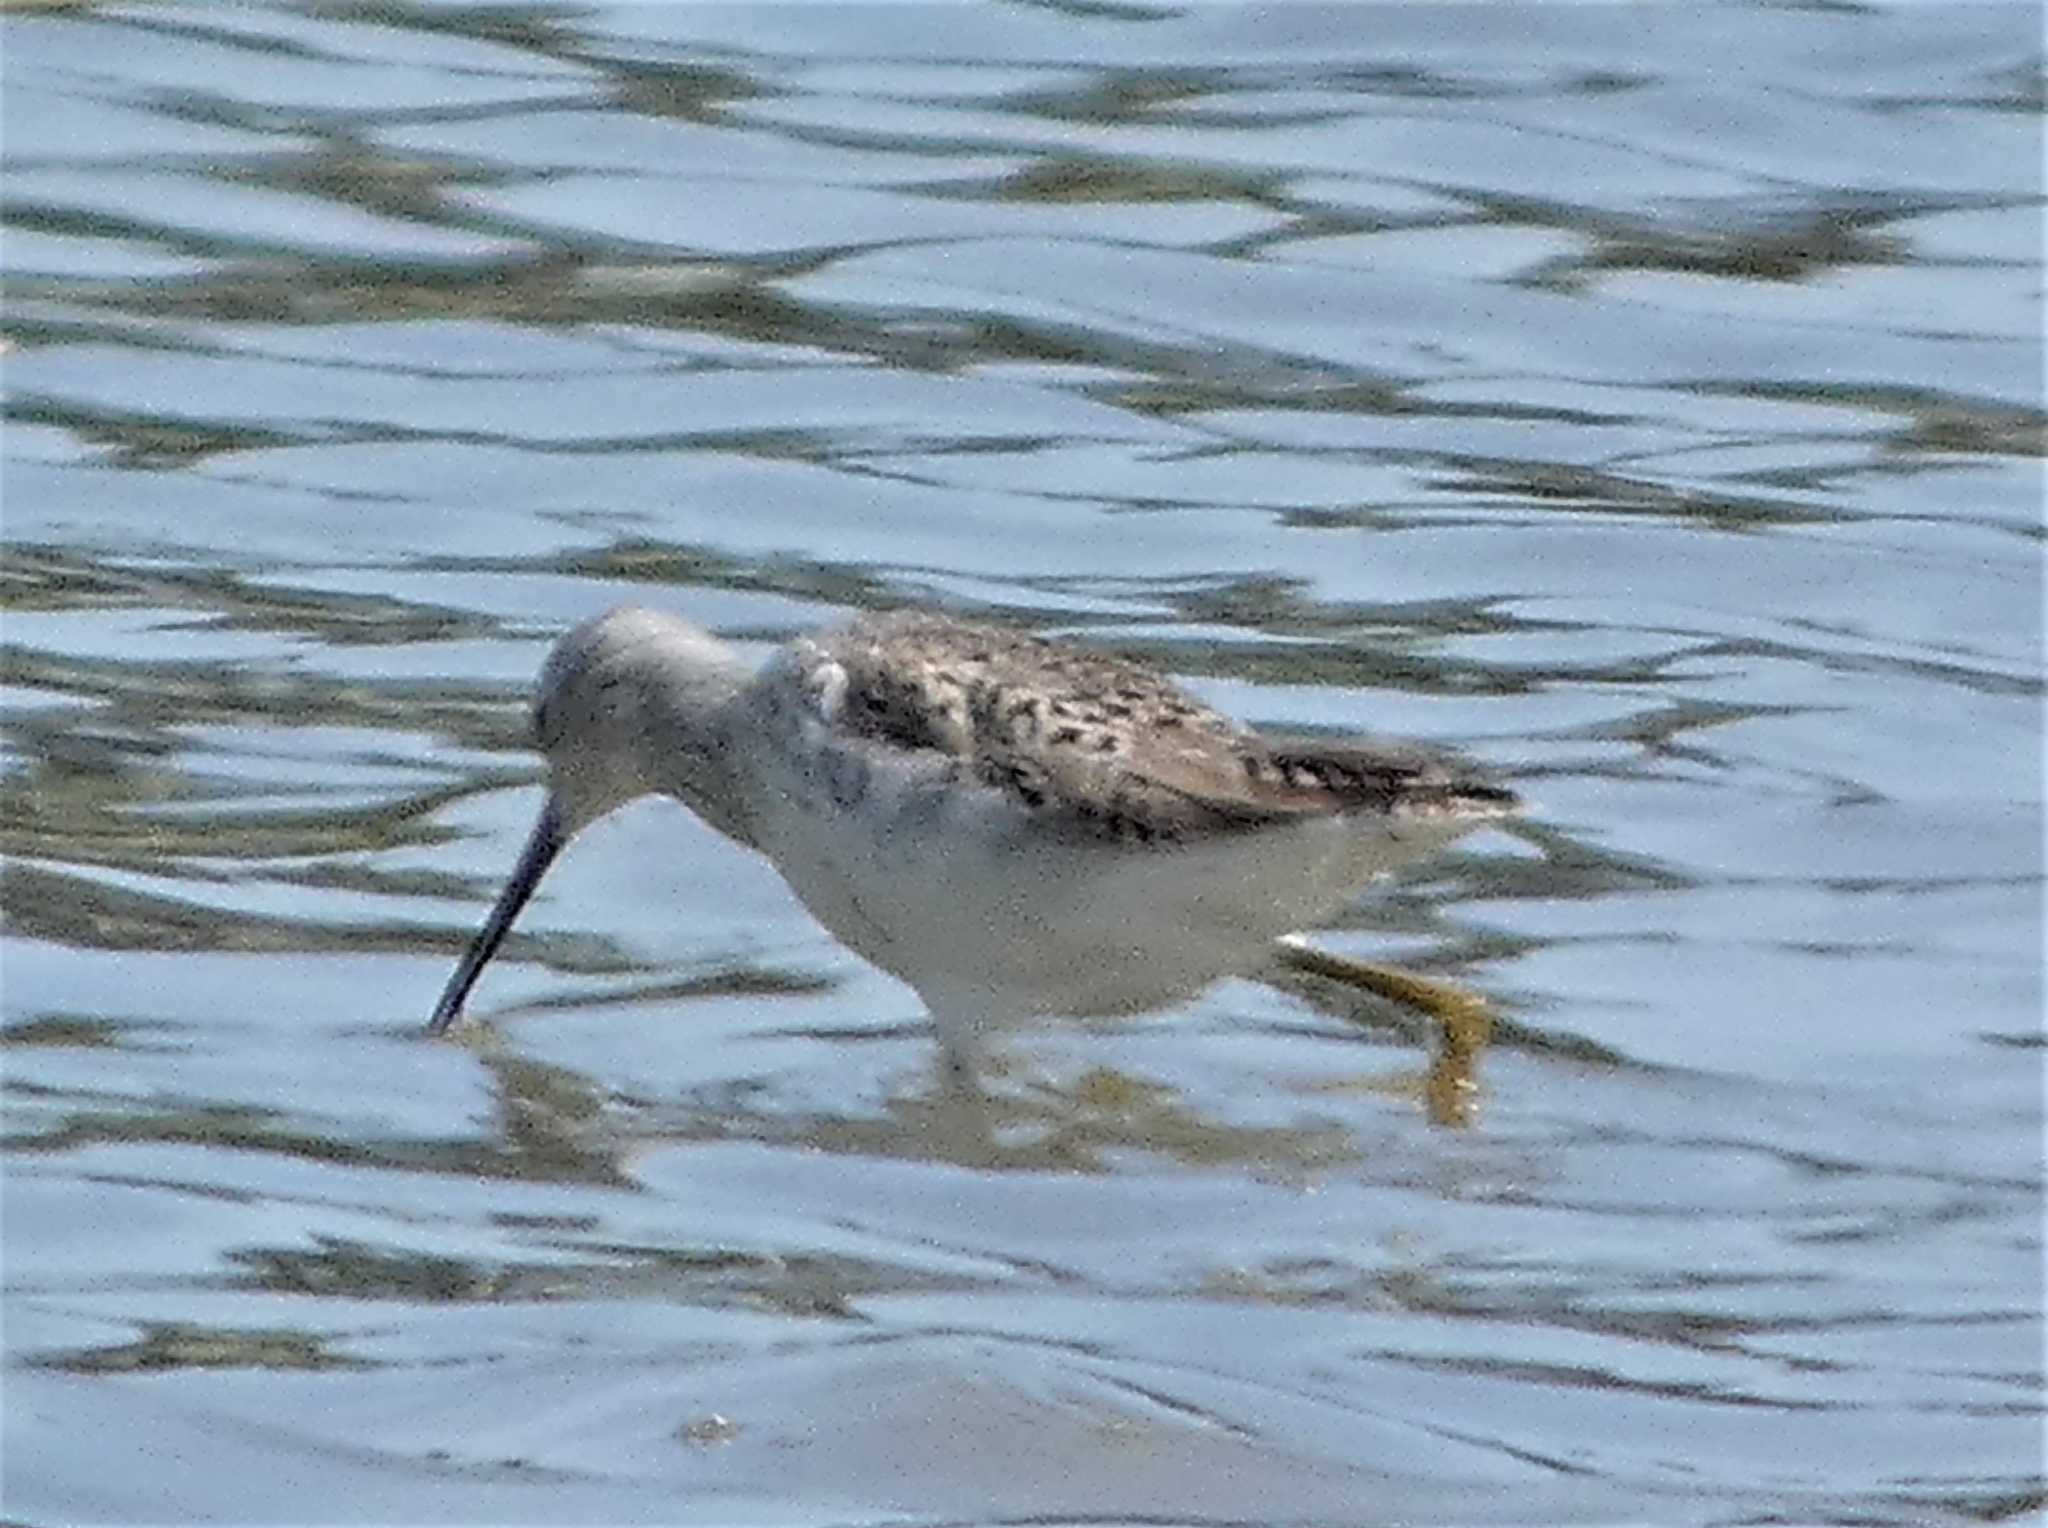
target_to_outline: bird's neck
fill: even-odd
[[[714,660],[702,658],[685,670],[662,666],[649,673],[644,691],[646,712],[636,738],[641,773],[650,787],[681,802],[718,831],[742,843],[753,844],[744,794],[741,696],[752,676],[749,666],[735,654]]]

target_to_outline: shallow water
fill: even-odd
[[[0,21],[5,54],[5,1051],[6,1512],[11,1521],[750,1522],[1991,1521],[2042,1509],[2041,46],[2032,7],[1863,8],[383,5],[54,7]],[[579,840],[479,991],[473,1044],[425,1045],[417,1031],[538,800],[520,708],[546,644],[571,621],[630,598],[763,644],[855,607],[937,602],[1155,657],[1243,717],[1453,742],[1511,777],[1536,809],[1369,896],[1322,944],[1452,974],[1503,1006],[1470,1129],[1427,1123],[1418,1026],[1308,980],[1235,983],[1161,1019],[1020,1033],[1000,1069],[996,1160],[952,1149],[916,999],[830,944],[762,865],[665,804],[641,805]]]

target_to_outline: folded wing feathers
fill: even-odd
[[[1360,810],[1477,813],[1506,810],[1514,798],[1414,749],[1267,737],[1243,729],[1143,665],[1008,630],[922,614],[862,618],[833,636],[827,650],[848,676],[838,723],[852,733],[899,747],[938,749],[984,784],[1003,791],[1032,811],[1060,815],[1089,836],[1142,841],[1238,830],[1309,816]]]

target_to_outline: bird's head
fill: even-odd
[[[745,680],[746,670],[732,650],[699,627],[655,611],[623,606],[579,626],[558,640],[542,668],[532,712],[532,736],[548,767],[548,796],[524,849],[483,928],[471,943],[441,997],[428,1028],[438,1034],[453,1025],[470,990],[552,862],[576,833],[612,811],[652,791],[676,795],[721,829],[737,833],[738,805],[732,800],[724,729],[725,711]]]

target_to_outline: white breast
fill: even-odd
[[[1473,821],[1378,812],[1316,817],[1174,842],[1105,842],[1062,831],[1006,794],[975,784],[942,752],[892,748],[849,736],[834,725],[845,682],[834,664],[803,666],[793,658],[770,666],[752,698],[746,786],[753,837],[806,907],[841,943],[917,990],[940,1023],[985,1028],[1037,1015],[1087,1016],[1150,1010],[1188,998],[1217,980],[1262,966],[1274,938],[1322,921],[1373,875],[1439,847]]]
[[[828,782],[780,755],[763,767],[759,784],[779,797],[783,808],[764,815],[760,846],[816,919],[846,946],[917,990],[936,1017],[990,1027],[1042,1014],[1085,1016],[1146,1011],[1187,999],[1219,979],[1262,966],[1273,938],[1325,919],[1374,873],[1438,845],[1450,835],[1419,819],[1407,838],[1400,819],[1322,818],[1192,843],[1120,846],[1057,835],[994,792],[945,785],[943,770],[872,769],[861,792],[835,802]]]

